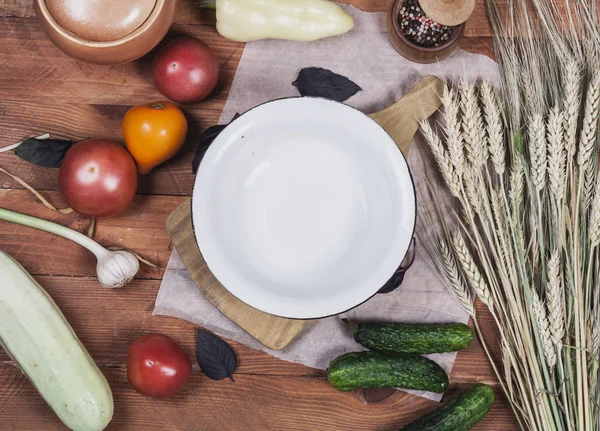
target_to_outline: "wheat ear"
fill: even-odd
[[[565,64],[564,77],[564,115],[565,145],[567,156],[567,166],[571,165],[576,149],[576,143],[578,119],[581,101],[581,85],[582,77],[580,67],[578,63],[575,59],[571,59]]]
[[[460,182],[455,174],[455,170],[450,163],[447,152],[442,143],[438,135],[433,130],[431,126],[427,120],[425,120],[420,123],[422,132],[428,143],[440,171],[452,194],[456,197],[460,197]]]
[[[457,95],[453,89],[446,84],[444,88],[444,92],[442,98],[442,102],[444,109],[444,132],[446,139],[450,160],[455,170],[457,176],[461,179],[463,174],[465,165],[464,144],[464,140],[459,121],[459,113],[460,109]]]
[[[594,326],[593,326],[591,335],[592,341],[592,353],[593,357],[598,358],[600,354],[600,322],[595,322]]]
[[[477,170],[483,166],[486,162],[488,154],[484,126],[480,109],[478,105],[478,99],[474,85],[464,83],[461,87],[462,126],[465,140],[468,159],[472,167]]]
[[[442,262],[450,289],[449,290],[453,297],[470,316],[475,316],[475,310],[471,294],[462,276],[459,271],[455,257],[444,239],[440,238],[438,244]]]
[[[551,340],[548,317],[544,305],[535,291],[532,291],[532,302],[533,312],[536,322],[537,329],[539,334],[546,361],[551,369],[556,363],[556,351]]]
[[[577,160],[578,164],[582,169],[588,166],[591,161],[591,157],[595,142],[597,133],[598,116],[600,108],[600,72],[595,72],[589,83],[586,97],[585,110],[580,138],[578,155]]]
[[[584,201],[585,209],[589,209],[592,203],[596,181],[596,170],[595,163],[592,159],[585,169],[584,180]],[[592,158],[597,157],[594,149],[592,152]]]
[[[600,243],[600,176],[596,181],[594,196],[591,205],[590,211],[590,215],[588,227],[588,234],[592,247],[597,247]]]
[[[475,173],[471,170],[465,171],[464,180],[465,190],[468,202],[476,213],[481,216],[483,213],[483,201],[481,195],[481,185],[476,182]]]
[[[565,332],[565,325],[563,299],[563,286],[560,261],[560,254],[558,249],[555,249],[552,254],[548,262],[548,279],[546,287],[546,294],[549,313],[548,314],[551,339],[552,343],[558,350],[562,349],[563,343],[563,339]]]
[[[493,214],[494,222],[496,233],[498,238],[502,238],[505,234],[506,230],[506,221],[505,210],[503,206],[502,201],[501,192],[492,188],[490,192],[492,212]],[[506,248],[506,244],[504,240],[501,241],[502,247],[500,251],[502,254],[501,256],[508,265],[508,249]]]
[[[519,78],[520,88],[522,91],[524,97],[525,107],[525,111],[530,113],[534,112],[540,108],[537,100],[539,100],[536,94],[536,87],[533,81],[533,72],[531,67],[523,67],[523,64],[519,73]]]
[[[542,190],[545,186],[546,182],[547,162],[546,127],[542,115],[538,113],[534,113],[529,123],[529,132],[530,144],[529,153],[531,161],[531,174],[533,183],[538,191]]]
[[[459,232],[455,232],[452,238],[452,245],[458,261],[471,287],[475,292],[481,301],[491,309],[493,305],[490,289],[482,276],[466,245],[462,236]]]
[[[595,180],[595,163],[593,159],[595,152],[595,147],[597,134],[598,118],[600,111],[600,72],[595,72],[590,81],[587,92],[583,122],[580,136],[579,149],[577,161],[581,171],[584,175],[583,180],[584,185],[583,194],[583,201],[586,209],[590,208],[594,194]]]
[[[557,201],[562,200],[566,178],[566,158],[564,136],[564,117],[563,113],[558,107],[554,107],[551,111],[547,123],[548,149],[548,176],[549,188],[552,194]]]
[[[517,156],[513,158],[513,164],[511,168],[510,176],[509,191],[509,196],[514,211],[523,199],[524,177],[524,166],[521,157],[517,155]]]
[[[487,128],[488,145],[490,156],[494,169],[498,175],[503,175],[505,171],[505,156],[504,133],[503,123],[501,117],[501,110],[497,100],[496,92],[488,82],[483,81],[481,85],[481,95],[483,103],[484,114]]]

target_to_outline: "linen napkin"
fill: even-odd
[[[236,113],[242,113],[257,105],[271,100],[299,94],[292,84],[301,69],[307,67],[323,67],[348,77],[363,89],[344,103],[368,114],[389,107],[426,75],[434,75],[451,80],[474,80],[484,78],[497,86],[499,82],[498,65],[487,57],[457,50],[447,59],[436,64],[422,65],[410,62],[396,52],[387,39],[385,13],[367,13],[350,6],[343,6],[355,18],[355,28],[345,35],[309,43],[270,40],[248,43],[242,55],[220,123],[224,124],[230,121]],[[468,316],[447,292],[432,267],[422,247],[418,247],[415,262],[409,270],[401,287],[390,293],[377,295],[358,307],[342,315],[311,321],[293,342],[283,350],[273,351],[264,347],[217,310],[200,292],[187,272],[176,251],[172,254],[157,297],[153,314],[178,317],[204,327],[224,337],[284,360],[295,362],[325,370],[332,359],[346,352],[363,350],[354,340],[341,319],[425,323],[468,322]],[[417,189],[424,184],[423,164],[416,151],[410,151],[409,164]],[[450,373],[457,353],[428,355]],[[419,393],[417,394],[437,401],[441,400],[441,394]]]

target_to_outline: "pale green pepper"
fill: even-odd
[[[272,38],[299,41],[312,41],[345,33],[353,28],[355,21],[337,4],[328,0],[199,0],[199,7],[216,8],[217,30],[222,36],[233,41],[245,42]]]

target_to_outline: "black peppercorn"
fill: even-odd
[[[416,45],[423,47],[437,47],[447,42],[450,38],[453,32],[452,27],[442,25],[429,18],[421,8],[417,0],[405,0],[402,8],[400,11],[398,19],[401,29],[408,40]]]

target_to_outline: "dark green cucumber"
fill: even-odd
[[[450,352],[459,350],[468,347],[473,339],[473,334],[470,328],[462,323],[450,324],[398,324],[364,323],[359,325],[355,330],[354,338],[358,343],[371,350],[390,352],[398,352],[420,354]]]
[[[332,360],[328,369],[328,379],[331,385],[340,391],[349,391],[361,388],[386,387],[419,390],[434,392],[444,392],[448,387],[448,377],[444,370],[436,363],[426,358],[419,356],[395,353],[367,352],[348,353]]]
[[[490,387],[484,384],[477,384],[458,396],[453,398],[441,407],[415,421],[400,430],[403,431],[468,431],[485,417],[489,411],[494,401],[494,393]]]

